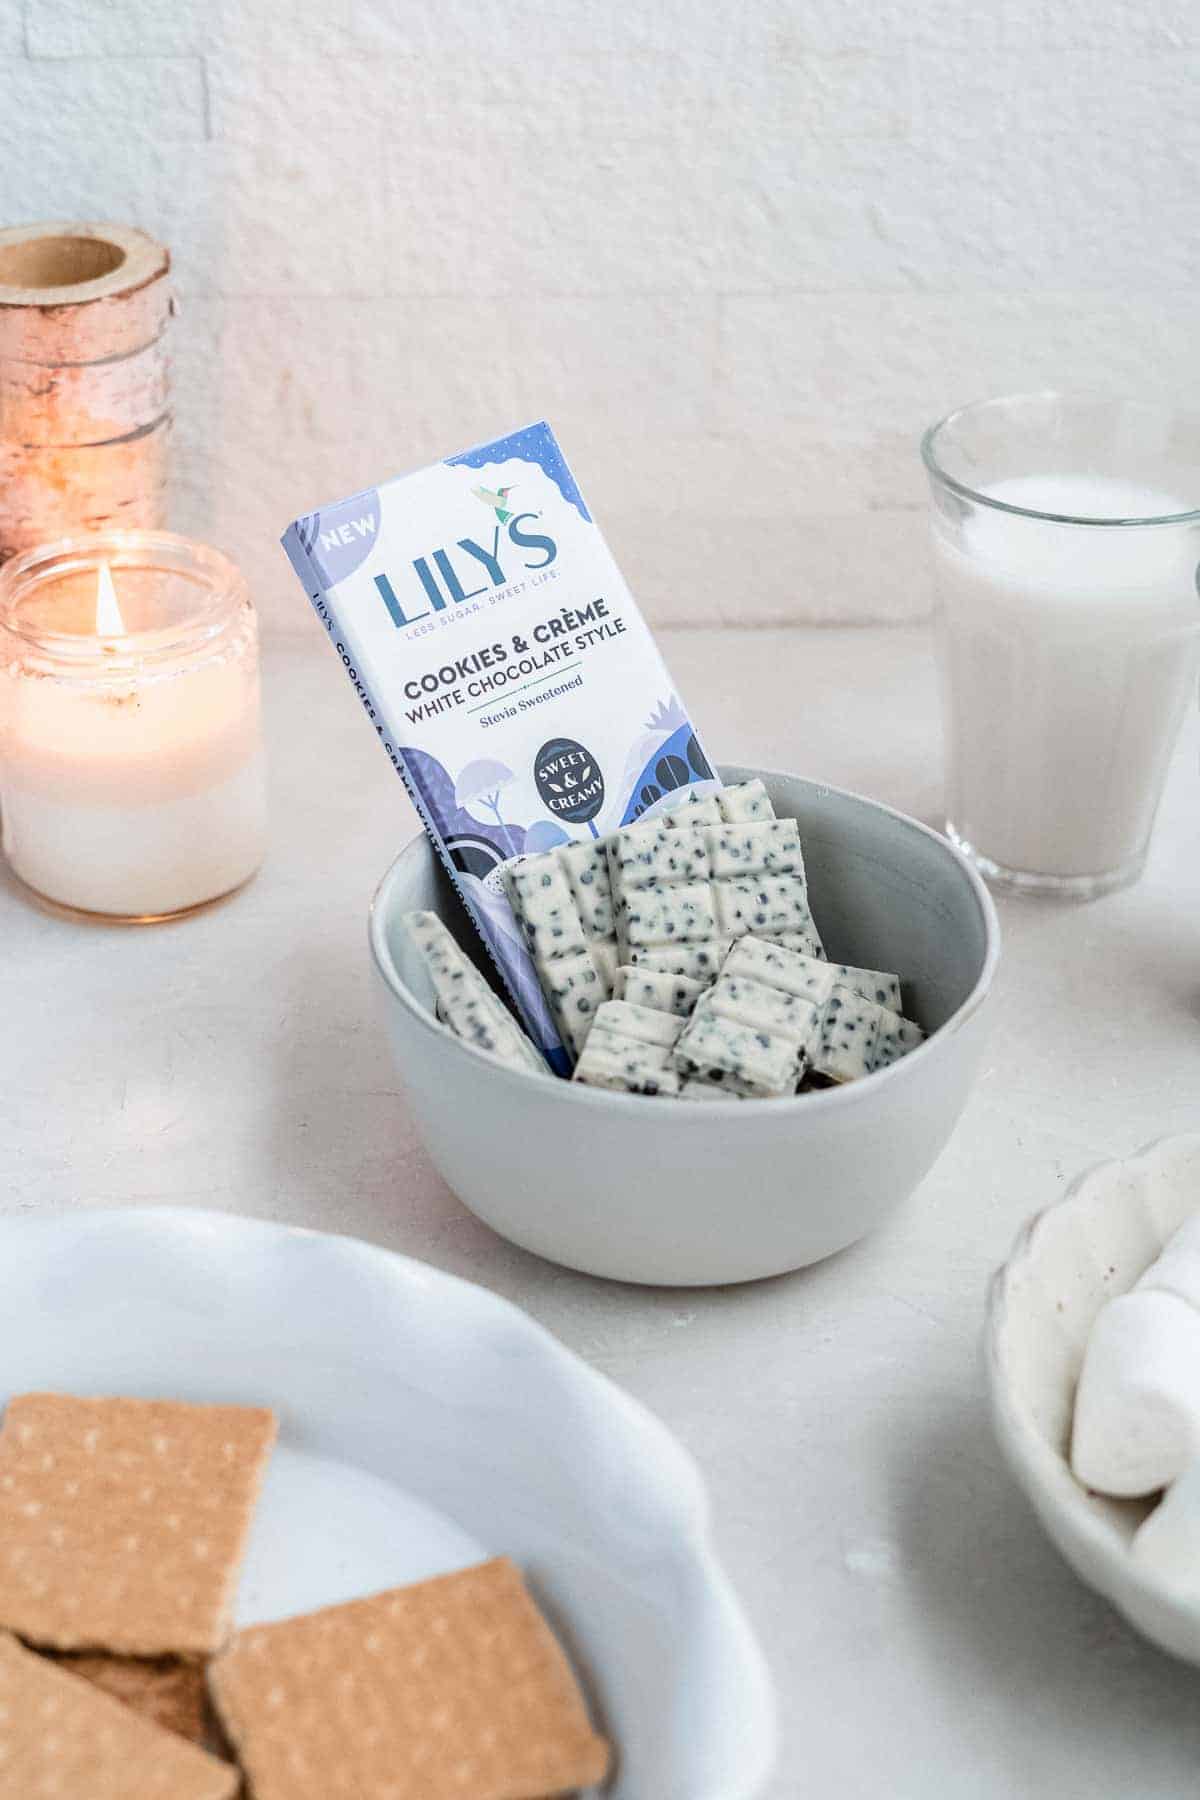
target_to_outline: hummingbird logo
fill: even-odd
[[[513,511],[507,507],[507,499],[515,484],[510,484],[494,491],[482,486],[473,487],[472,494],[485,504],[493,508],[499,523],[506,524],[513,515]]]

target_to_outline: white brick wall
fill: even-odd
[[[1195,388],[1200,5],[1184,0],[775,0],[719,8],[701,0],[297,0],[0,0],[0,222],[67,216],[133,219],[172,243],[184,305],[177,329],[177,522],[227,545],[245,565],[275,629],[305,628],[304,605],[274,540],[294,513],[543,413],[552,419],[647,610],[660,621],[912,618],[929,604],[916,438],[927,420],[967,397],[1057,382],[1176,393]]]

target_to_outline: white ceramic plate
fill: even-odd
[[[1080,1176],[1060,1202],[1033,1218],[1020,1233],[1010,1259],[992,1280],[985,1345],[994,1423],[1003,1452],[1055,1544],[1082,1579],[1112,1602],[1144,1635],[1175,1654],[1200,1664],[1200,1606],[1182,1599],[1129,1555],[1132,1536],[1149,1511],[1147,1502],[1111,1499],[1090,1492],[1075,1480],[1067,1460],[1075,1390],[1091,1325],[1105,1301],[1130,1289],[1189,1214],[1200,1208],[1200,1134],[1163,1139],[1126,1162],[1108,1162]]]
[[[239,1623],[274,1618],[453,1569],[499,1552],[518,1560],[567,1646],[620,1760],[610,1800],[755,1800],[774,1766],[774,1704],[763,1660],[710,1546],[707,1500],[693,1463],[658,1422],[519,1311],[493,1294],[423,1265],[356,1241],[193,1210],[125,1209],[0,1224],[0,1396],[35,1388],[273,1405],[282,1429],[255,1526],[238,1602]]]

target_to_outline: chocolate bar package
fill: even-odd
[[[525,855],[591,840],[719,787],[715,772],[647,627],[546,422],[542,422],[302,517],[288,528],[282,542],[389,757],[403,780],[534,1041],[561,1074],[571,1064],[506,896],[500,870]]]

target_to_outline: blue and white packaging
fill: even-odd
[[[606,833],[677,802],[680,789],[718,786],[715,773],[660,654],[547,424],[543,422],[305,516],[289,526],[282,542],[387,752],[405,784],[534,1041],[561,1073],[570,1063],[495,871],[511,858]]]

